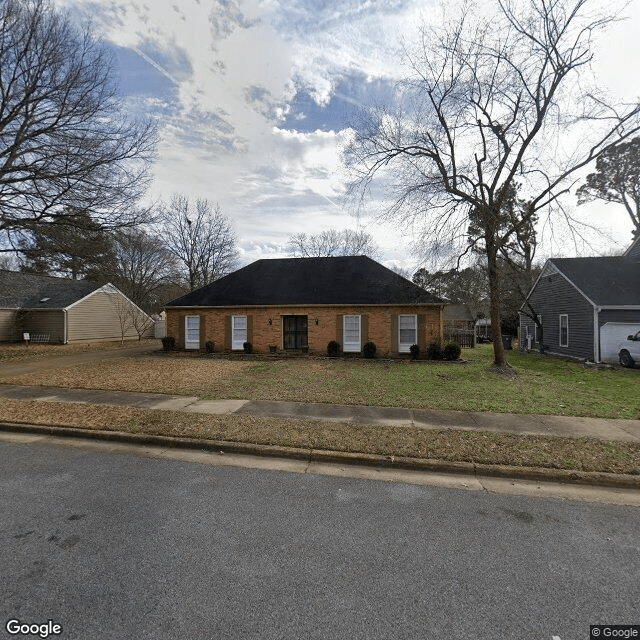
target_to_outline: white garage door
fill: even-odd
[[[634,334],[640,330],[640,323],[633,324],[625,323],[605,323],[600,329],[600,357],[602,362],[609,363],[619,363],[618,346],[629,335]]]

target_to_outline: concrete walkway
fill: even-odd
[[[640,420],[607,419],[543,415],[526,415],[483,412],[462,412],[329,404],[238,400],[201,401],[194,397],[159,394],[9,385],[0,385],[0,398],[10,399],[93,404],[111,406],[129,406],[150,409],[171,410],[222,415],[229,414],[316,420],[320,421],[359,424],[380,424],[392,426],[410,426],[428,429],[448,429],[477,430],[528,435],[553,436],[574,438],[587,437],[610,441],[640,442]]]

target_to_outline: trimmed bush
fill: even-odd
[[[410,348],[410,353],[413,360],[419,359],[420,351],[419,345],[415,344],[412,344]]]
[[[251,354],[252,352],[252,343],[247,341],[243,343],[243,349],[245,354]]]
[[[443,360],[443,355],[442,346],[439,341],[435,341],[430,343],[427,349],[427,355],[428,359],[433,360]]]
[[[164,351],[170,351],[174,349],[175,347],[175,338],[172,336],[166,336],[161,339]]]
[[[205,344],[205,349],[207,353],[213,353],[215,349],[215,343],[212,341],[207,341]]]
[[[372,359],[375,357],[376,349],[376,345],[371,340],[363,345],[362,351],[365,358]]]
[[[340,354],[341,348],[340,344],[336,340],[331,340],[327,346],[327,355],[331,357],[336,357]]]
[[[443,356],[445,360],[449,360],[451,361],[459,359],[461,354],[461,349],[460,345],[456,342],[451,342],[447,343],[444,347],[443,352]]]

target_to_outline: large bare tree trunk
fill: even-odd
[[[489,288],[490,304],[491,329],[494,349],[494,366],[502,368],[509,368],[502,339],[501,324],[500,286],[497,259],[497,251],[495,245],[495,231],[492,227],[491,222],[488,221],[485,238],[486,242],[487,261]],[[491,220],[492,216],[488,216]]]

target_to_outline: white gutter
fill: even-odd
[[[68,342],[68,329],[67,310],[65,307],[63,310],[63,344],[67,344]]]
[[[593,329],[594,333],[593,339],[594,345],[594,363],[600,363],[600,343],[599,320],[599,316],[600,308],[594,305],[593,314],[593,319],[594,325]]]

